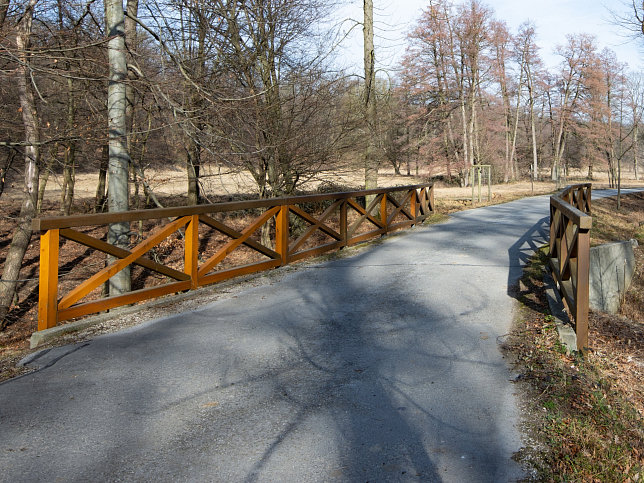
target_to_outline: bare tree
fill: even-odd
[[[535,31],[534,26],[529,23],[524,23],[520,28],[517,40],[518,48],[521,52],[523,71],[525,74],[525,84],[527,88],[528,97],[530,129],[532,149],[532,177],[538,179],[539,175],[538,153],[535,114],[536,86],[535,79],[541,64],[538,54],[538,48],[535,43]]]
[[[0,287],[0,329],[4,328],[7,323],[7,315],[15,295],[22,262],[30,241],[32,233],[31,222],[36,214],[40,157],[40,125],[30,77],[30,58],[29,54],[34,10],[38,0],[29,0],[26,4],[23,12],[15,28],[16,32],[16,53],[19,62],[16,70],[21,112],[25,135],[25,164],[23,198],[17,227],[13,235],[11,244],[5,259]]]
[[[417,88],[424,87],[429,113],[440,118],[441,114],[448,119],[443,123],[446,130],[435,124],[434,134],[442,135],[445,152],[458,161],[461,181],[464,185],[468,184],[468,175],[471,164],[481,162],[481,115],[483,91],[480,72],[486,60],[485,52],[489,45],[488,32],[491,11],[480,2],[475,0],[456,5],[449,0],[436,0],[425,10],[417,27],[412,34],[412,46],[405,62],[405,69],[408,83],[414,82]]]
[[[506,65],[511,54],[511,47],[513,40],[505,22],[493,21],[491,25],[491,43],[494,51],[493,66],[499,85],[503,104],[505,132],[505,154],[504,181],[507,182],[516,177],[514,159],[520,107],[521,103],[521,92],[524,82],[524,69],[525,55],[522,50],[519,56],[519,79],[517,87],[517,98],[514,121],[511,110],[509,85],[510,83],[506,69]]]
[[[563,57],[561,73],[549,92],[549,103],[552,128],[553,162],[551,172],[551,178],[559,186],[561,179],[561,169],[568,135],[572,126],[572,119],[584,89],[583,78],[584,68],[589,58],[595,51],[594,38],[588,35],[582,34],[567,36],[567,44],[557,48],[557,53]]]
[[[644,2],[637,0],[627,0],[622,3],[624,10],[620,12],[616,8],[612,8],[609,10],[614,23],[624,28],[628,33],[629,31],[631,37],[640,40],[644,37]]]

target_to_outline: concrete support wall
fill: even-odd
[[[614,314],[618,311],[625,292],[630,285],[635,268],[635,261],[633,249],[633,242],[637,247],[637,241],[630,241],[610,243],[590,248],[590,283],[589,304],[591,309],[598,310]]]

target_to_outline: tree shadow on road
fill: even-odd
[[[522,280],[524,269],[529,265],[531,260],[535,255],[544,245],[548,243],[549,217],[544,217],[532,226],[508,249],[508,253],[510,268],[508,276],[508,295],[512,296],[525,305],[540,309],[540,304],[533,303],[532,299],[533,295],[541,292],[541,288],[534,285],[534,277],[523,278],[524,288],[519,287],[519,280]]]
[[[487,360],[488,343],[477,328],[455,324],[467,305],[476,314],[485,295],[461,285],[461,307],[442,307],[425,296],[430,288],[428,268],[405,256],[407,241],[403,238],[352,257],[351,263],[341,259],[319,264],[193,312],[150,323],[136,329],[95,339],[91,344],[42,371],[16,381],[15,390],[41,389],[29,400],[7,404],[9,385],[1,386],[0,406],[12,413],[2,422],[14,438],[22,438],[21,418],[31,421],[27,438],[41,456],[38,463],[43,475],[80,479],[120,479],[263,481],[271,480],[362,481],[472,481],[487,475],[500,482],[513,472],[506,456],[509,443],[502,434],[497,385],[504,382],[505,368]],[[9,474],[18,474],[33,456],[17,453],[12,456]],[[520,261],[525,248],[518,243],[511,256]],[[37,408],[49,405],[52,410],[39,414]],[[90,419],[78,419],[81,413],[91,413]]]

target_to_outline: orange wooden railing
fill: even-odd
[[[422,222],[434,209],[433,184],[424,184],[405,187],[245,201],[183,207],[35,219],[32,228],[41,233],[38,331],[53,327],[62,321],[169,294],[193,289],[237,276],[261,271],[353,244]],[[131,232],[131,238],[138,238],[138,242],[130,251],[105,242],[107,225],[117,222],[136,222],[138,232]],[[106,281],[127,266],[131,266],[141,288],[120,295],[105,296],[102,289]],[[68,244],[80,244],[86,251],[59,268],[59,250],[67,248]],[[166,245],[171,248],[182,243],[183,256],[173,260],[163,255]],[[239,250],[247,250],[242,262],[231,260]],[[261,227],[266,227],[264,237],[260,236]],[[116,259],[109,264],[106,254]],[[369,206],[364,206],[364,199],[371,199]]]
[[[568,186],[561,193],[550,197],[550,226],[549,263],[552,274],[564,304],[573,319],[577,342],[577,350],[584,351],[588,345],[589,278],[590,250],[590,230],[592,226],[591,207],[591,199],[592,187],[590,183]]]

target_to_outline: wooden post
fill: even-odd
[[[385,192],[382,196],[380,203],[380,217],[385,229],[385,232],[388,232],[387,217],[387,195]]]
[[[340,214],[340,233],[342,241],[342,247],[347,246],[348,242],[348,203],[346,199],[341,203]]]
[[[41,233],[40,248],[39,300],[38,321],[38,331],[57,326],[58,282],[59,237],[59,229],[51,229]]]
[[[191,277],[191,289],[196,289],[198,286],[198,245],[199,239],[198,235],[199,221],[199,215],[192,215],[191,220],[186,227],[184,244],[184,272]]]
[[[416,189],[414,189],[411,194],[410,199],[410,212],[413,218],[414,224],[418,223],[417,222],[418,212],[417,214],[418,209],[417,204],[418,193]]]
[[[588,322],[589,300],[589,275],[590,253],[590,233],[588,229],[585,230],[580,228],[577,241],[577,282],[575,298],[575,328],[577,340],[577,349],[583,352],[587,350],[588,346]]]
[[[428,211],[434,212],[435,211],[434,194],[434,188],[433,183],[429,188],[429,204]]]
[[[550,210],[549,233],[549,248],[548,257],[552,258],[554,255],[557,259],[559,254],[555,253],[556,243],[556,233],[557,213],[557,209],[553,202],[552,198],[551,196],[550,205]]]
[[[289,237],[289,205],[281,205],[280,210],[276,216],[276,228],[275,251],[281,255],[281,265],[284,265],[288,263]]]

